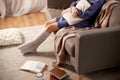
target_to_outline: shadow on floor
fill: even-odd
[[[42,52],[32,53],[28,53],[22,54],[26,57],[33,56],[38,56],[49,57],[55,59],[56,58],[54,52],[55,51],[50,51],[48,52]]]

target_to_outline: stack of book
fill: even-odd
[[[59,68],[56,67],[50,70],[50,80],[61,80],[67,76],[67,73],[63,70]]]

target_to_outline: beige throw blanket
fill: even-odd
[[[83,28],[85,29],[81,28],[77,29],[79,28],[74,28],[68,27],[70,28],[64,28],[60,30],[56,33],[55,40],[55,52],[57,60],[57,64],[65,64],[66,58],[65,48],[64,45],[65,47],[65,42],[68,38],[73,37],[75,37],[77,32],[92,29],[90,28]],[[98,28],[103,27],[101,28],[108,27],[107,25],[111,14],[113,9],[113,8],[119,4],[120,4],[119,1],[111,0],[110,0],[106,2],[103,6],[99,14],[95,23],[95,26],[91,28]]]
[[[95,27],[100,28],[100,27],[103,28],[108,27],[108,22],[113,9],[115,7],[118,5],[120,5],[120,1],[116,0],[108,0],[103,6],[98,16],[97,17],[95,24]]]

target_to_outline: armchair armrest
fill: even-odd
[[[94,29],[86,31],[83,31],[79,32],[75,38],[75,57],[76,63],[75,61],[76,66],[75,64],[75,69],[78,74],[84,73],[88,73],[92,71],[95,71],[103,69],[110,68],[117,66],[119,66],[120,64],[120,26],[115,26],[117,27],[110,27],[106,28]]]

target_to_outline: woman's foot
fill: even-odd
[[[19,46],[18,47],[19,50],[25,50],[33,46],[34,44],[34,43],[30,41],[30,42],[25,43]]]
[[[23,47],[23,49],[17,48],[22,51],[20,52],[22,53],[36,53],[37,45],[32,45],[34,46],[30,47],[24,49]]]
[[[36,50],[27,49],[25,50],[21,50],[21,53],[25,53],[23,54],[30,53],[36,53]]]

